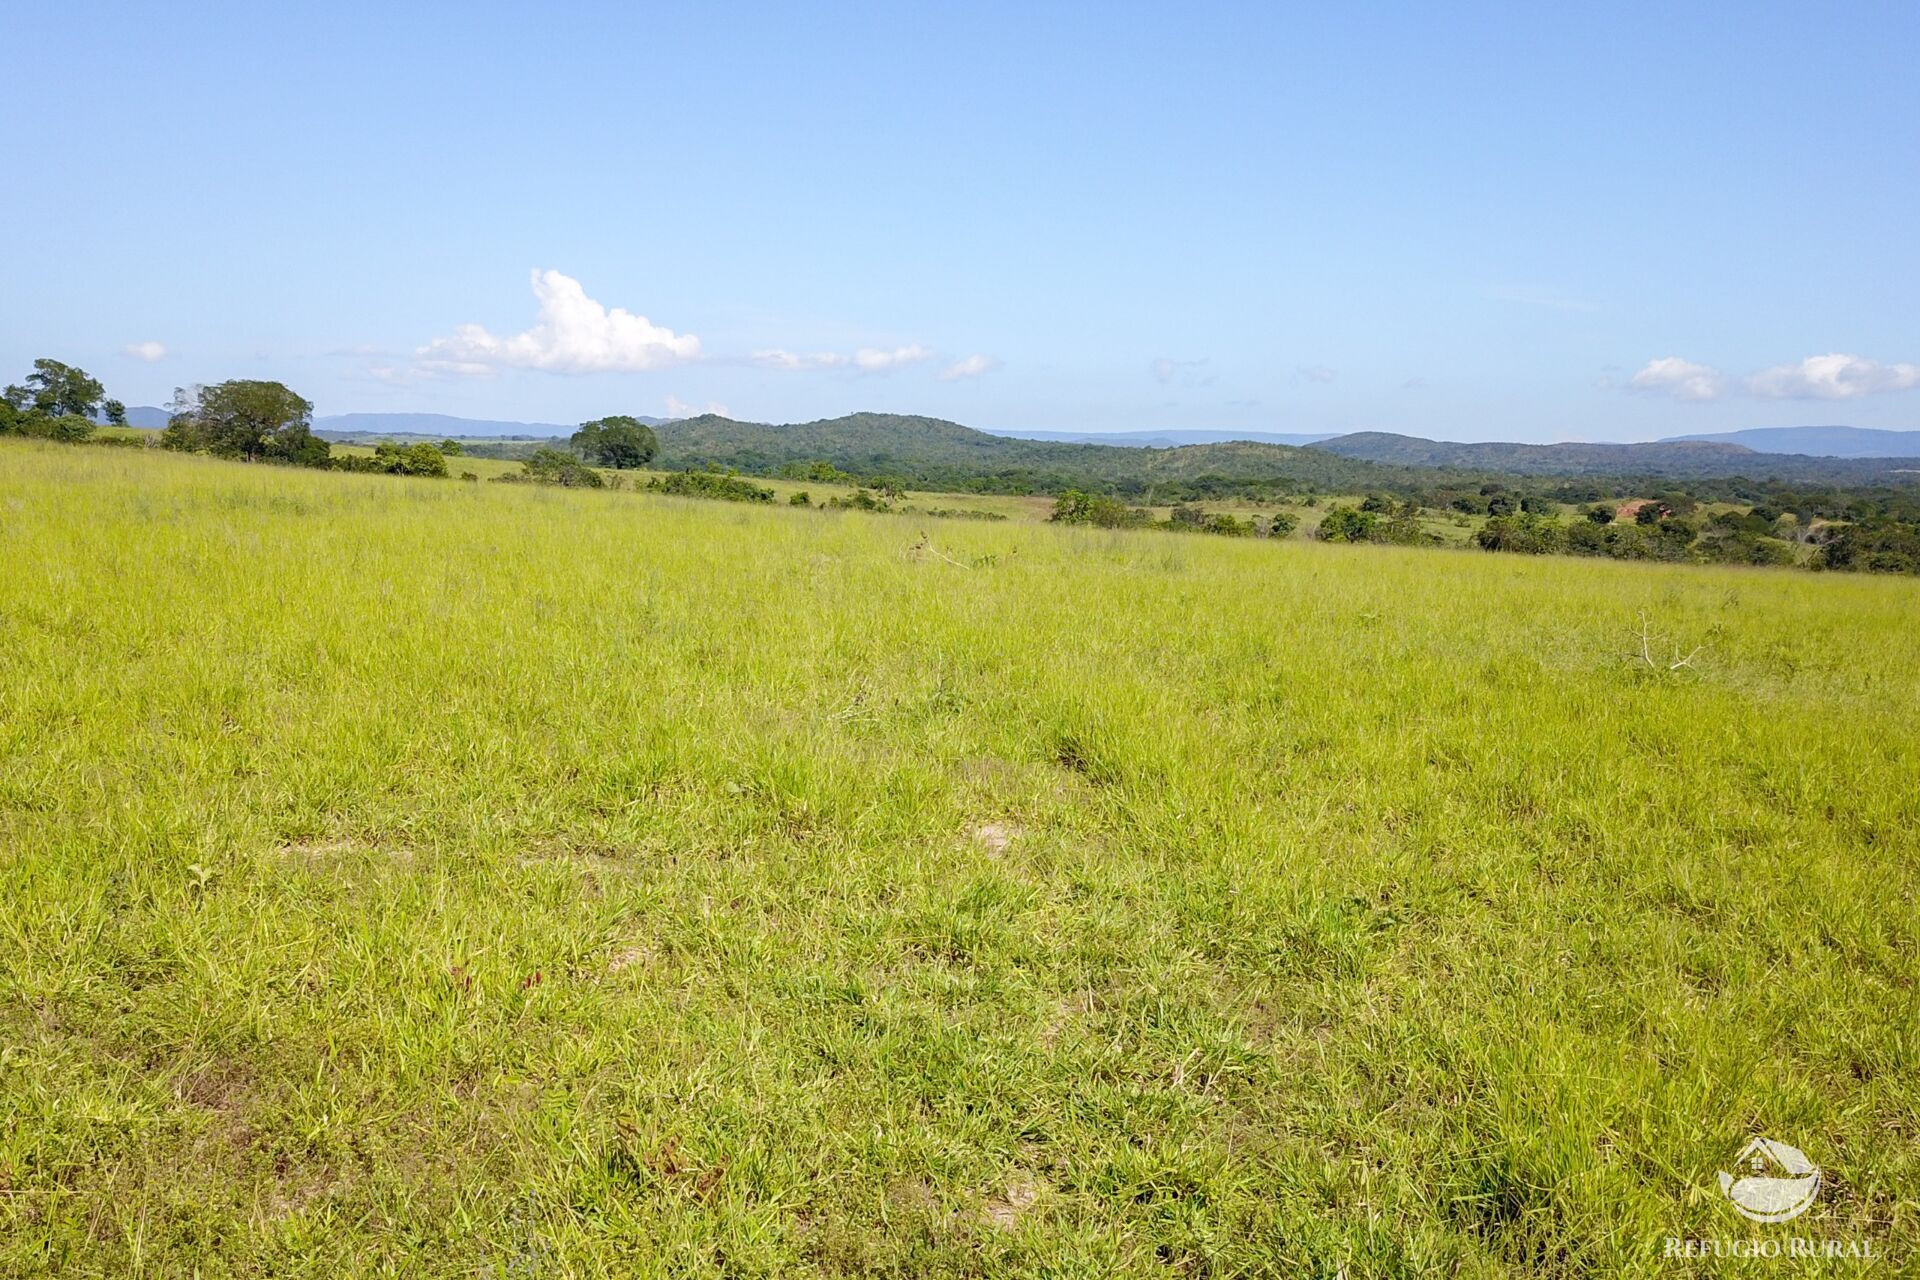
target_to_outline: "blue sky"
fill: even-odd
[[[328,412],[401,410],[548,421],[715,406],[754,420],[796,421],[861,409],[929,413],[992,429],[1388,431],[1458,439],[1620,439],[1803,422],[1920,429],[1920,5],[1604,6],[960,5],[12,5],[8,87],[0,127],[14,180],[0,213],[0,371],[13,380],[40,354],[85,365],[128,403],[163,403],[173,385],[238,377],[281,378]]]

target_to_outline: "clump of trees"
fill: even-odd
[[[544,448],[536,451],[523,461],[521,471],[495,477],[496,483],[528,483],[573,488],[606,488],[603,476],[571,454],[556,449]]]
[[[1395,504],[1390,499],[1370,497],[1357,507],[1338,504],[1330,506],[1313,534],[1318,540],[1332,542],[1407,545],[1437,544],[1441,539],[1422,528],[1416,517],[1419,507],[1415,503]]]
[[[860,510],[883,513],[894,512],[898,501],[904,497],[904,491],[895,485],[887,484],[874,489],[856,487],[851,494],[831,496],[822,504],[823,508]]]
[[[1815,568],[1890,573],[1920,574],[1920,527],[1892,520],[1880,519],[1860,523],[1832,526],[1822,537],[1813,561]]]
[[[336,469],[355,472],[391,474],[443,478],[449,476],[444,447],[425,442],[408,445],[383,440],[375,445],[373,455],[340,455],[333,458],[331,464]]]
[[[568,443],[581,458],[592,464],[618,470],[644,468],[659,452],[659,443],[656,434],[649,426],[630,416],[616,415],[582,423]]]
[[[654,478],[646,487],[666,494],[733,501],[771,503],[776,495],[772,489],[763,488],[733,474],[711,471],[685,471]]]
[[[104,409],[109,423],[124,424],[125,409],[118,400],[105,400],[103,384],[80,369],[53,359],[35,359],[32,373],[19,384],[8,385],[0,395],[0,434],[16,434],[66,442],[79,442],[90,438],[95,428],[94,417]]]
[[[311,432],[312,405],[279,382],[255,380],[232,380],[215,385],[176,390],[172,415],[160,438],[163,448],[250,461],[269,461],[308,467],[327,467],[332,464],[331,445]]]
[[[1056,523],[1109,528],[1144,527],[1152,523],[1151,513],[1142,508],[1133,508],[1109,496],[1069,489],[1058,496],[1049,520]]]
[[[1591,506],[1569,523],[1525,511],[1489,519],[1474,535],[1474,542],[1484,550],[1529,554],[1566,554],[1633,560],[1771,565],[1793,564],[1791,540],[1802,527],[1795,516],[1760,506],[1746,512],[1722,511],[1701,520],[1688,519],[1686,514],[1697,511],[1697,503],[1685,494],[1669,494],[1637,505],[1629,519],[1615,519],[1615,507]],[[1818,554],[1814,563],[1826,567]]]
[[[1148,509],[1129,506],[1110,496],[1069,489],[1057,498],[1049,520],[1056,523],[1104,528],[1153,528],[1173,532],[1190,532],[1235,537],[1286,537],[1297,525],[1293,516],[1277,512],[1269,518],[1241,517],[1229,513],[1209,512],[1197,504],[1183,503],[1171,508],[1168,520],[1156,521]]]

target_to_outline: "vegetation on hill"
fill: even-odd
[[[870,483],[891,481],[903,487],[946,492],[1057,494],[1073,489],[1110,493],[1144,502],[1188,500],[1237,494],[1348,490],[1386,479],[1412,483],[1415,475],[1283,445],[1252,443],[1203,444],[1161,449],[1038,441],[995,436],[936,418],[864,413],[829,420],[780,426],[740,422],[708,414],[660,426],[660,464],[677,470],[715,464],[752,474],[804,477],[820,462]]]
[[[1419,545],[1449,540],[1432,526],[1434,517],[1485,519],[1472,538],[1487,550],[1665,560],[1810,565],[1815,568],[1920,573],[1920,472],[1889,472],[1877,462],[1770,457],[1805,483],[1731,476],[1533,474],[1557,468],[1674,465],[1682,458],[1769,458],[1725,444],[1676,443],[1640,446],[1455,446],[1380,434],[1348,436],[1313,449],[1241,441],[1155,449],[1011,439],[935,419],[860,413],[841,419],[778,427],[705,415],[652,428],[636,416],[610,416],[581,424],[564,449],[532,447],[519,471],[495,479],[564,487],[626,487],[616,473],[660,462],[670,473],[643,486],[656,491],[740,501],[772,501],[775,491],[739,478],[737,472],[849,486],[819,505],[882,512],[903,510],[905,490],[1054,495],[1057,523],[1286,537],[1297,527],[1297,513],[1220,511],[1221,502],[1317,501],[1317,494],[1367,492],[1358,505],[1333,504],[1312,529],[1320,540]],[[422,476],[445,476],[461,441],[381,441],[368,453],[339,452],[311,429],[311,405],[281,383],[238,380],[181,391],[160,443],[170,448],[246,460]],[[28,379],[0,396],[0,431],[68,441],[92,440],[105,389],[81,370],[43,358]],[[1346,458],[1341,449],[1412,459],[1510,463],[1518,470],[1487,473]],[[1637,502],[1644,527],[1611,526],[1617,505]],[[1846,486],[1820,479],[1853,472],[1889,482]],[[1706,502],[1746,508],[1689,519]],[[1561,521],[1562,507],[1587,505],[1590,518]],[[108,417],[125,419],[117,402],[104,401]],[[128,444],[125,432],[102,439]]]
[[[1441,468],[1512,475],[1677,477],[1691,479],[1743,478],[1805,484],[1883,485],[1901,483],[1900,475],[1913,461],[1893,458],[1823,458],[1759,453],[1737,442],[1676,440],[1633,444],[1569,443],[1545,445],[1510,443],[1460,443],[1429,440],[1389,433],[1367,431],[1318,442],[1310,448],[1352,459],[1410,467]]]

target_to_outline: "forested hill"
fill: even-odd
[[[1410,467],[1463,469],[1476,472],[1545,476],[1610,476],[1633,475],[1697,478],[1745,477],[1756,480],[1773,479],[1802,484],[1896,484],[1909,482],[1920,461],[1896,458],[1832,458],[1762,453],[1731,442],[1674,440],[1646,443],[1568,443],[1544,445],[1513,443],[1454,443],[1381,432],[1354,433],[1318,443],[1310,448],[1355,460]]]
[[[823,462],[860,477],[893,477],[914,488],[951,491],[1050,492],[1077,486],[1141,495],[1168,486],[1184,491],[1226,490],[1250,482],[1295,488],[1343,491],[1414,484],[1428,478],[1413,469],[1353,460],[1290,446],[1251,442],[1216,443],[1164,448],[1038,441],[992,435],[939,418],[859,412],[839,418],[788,425],[748,423],[709,414],[659,425],[659,464],[674,469],[714,464],[765,475],[793,465]]]
[[[675,469],[717,465],[767,475],[821,461],[865,479],[892,478],[911,488],[945,491],[1056,493],[1070,487],[1168,499],[1255,490],[1311,492],[1406,491],[1456,486],[1467,480],[1518,476],[1704,480],[1735,478],[1798,485],[1912,485],[1920,482],[1920,462],[1882,459],[1832,459],[1760,454],[1739,446],[1715,443],[1521,445],[1517,444],[1453,444],[1380,433],[1350,435],[1303,448],[1262,442],[1225,442],[1154,448],[1031,440],[991,435],[950,421],[911,415],[860,413],[788,426],[750,423],[709,414],[659,425],[660,465]]]

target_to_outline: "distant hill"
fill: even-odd
[[[1809,455],[1839,458],[1920,458],[1920,431],[1871,429],[1846,426],[1801,426],[1748,429],[1724,433],[1677,436],[1662,442],[1702,441],[1735,444],[1760,453]]]
[[[545,439],[573,434],[579,425],[495,420],[478,420],[431,413],[350,413],[317,417],[313,424],[316,432],[332,438],[351,436],[422,436],[435,438],[518,437],[524,439]],[[657,426],[663,419],[636,415],[641,422]]]
[[[953,491],[1056,492],[1068,487],[1092,487],[1142,495],[1169,488],[1183,492],[1228,491],[1251,482],[1300,488],[1351,489],[1417,482],[1421,478],[1402,468],[1359,462],[1286,445],[1253,442],[1201,443],[1165,448],[1026,439],[988,433],[945,420],[907,415],[857,413],[838,418],[786,425],[743,422],[709,414],[657,426],[662,446],[657,463],[671,469],[716,464],[767,475],[788,464],[821,461],[862,477],[894,477],[916,488]]]
[[[316,434],[337,441],[364,439],[420,437],[428,439],[509,438],[540,440],[571,436],[578,424],[566,424],[474,419],[431,413],[352,413],[317,417],[312,424]],[[169,410],[154,406],[133,406],[127,410],[128,426],[147,428],[164,428],[169,421]],[[656,427],[667,419],[635,415],[642,422]]]
[[[1311,446],[1308,452],[1326,452],[1351,459],[1413,467],[1445,468],[1535,476],[1607,476],[1776,479],[1790,483],[1830,483],[1843,484],[1910,483],[1914,462],[1895,458],[1819,458],[1758,452],[1740,444],[1711,440],[1684,440],[1623,444],[1601,443],[1524,444],[1518,443],[1463,443],[1436,441],[1390,433],[1368,432],[1337,437]]]
[[[1129,447],[1150,447],[1167,448],[1199,443],[1258,442],[1300,446],[1331,438],[1338,433],[1281,433],[1261,431],[1202,429],[1174,429],[1157,431],[1108,433],[1044,431],[1009,429],[987,429],[990,434],[1021,439],[1074,443],[1091,443]]]

